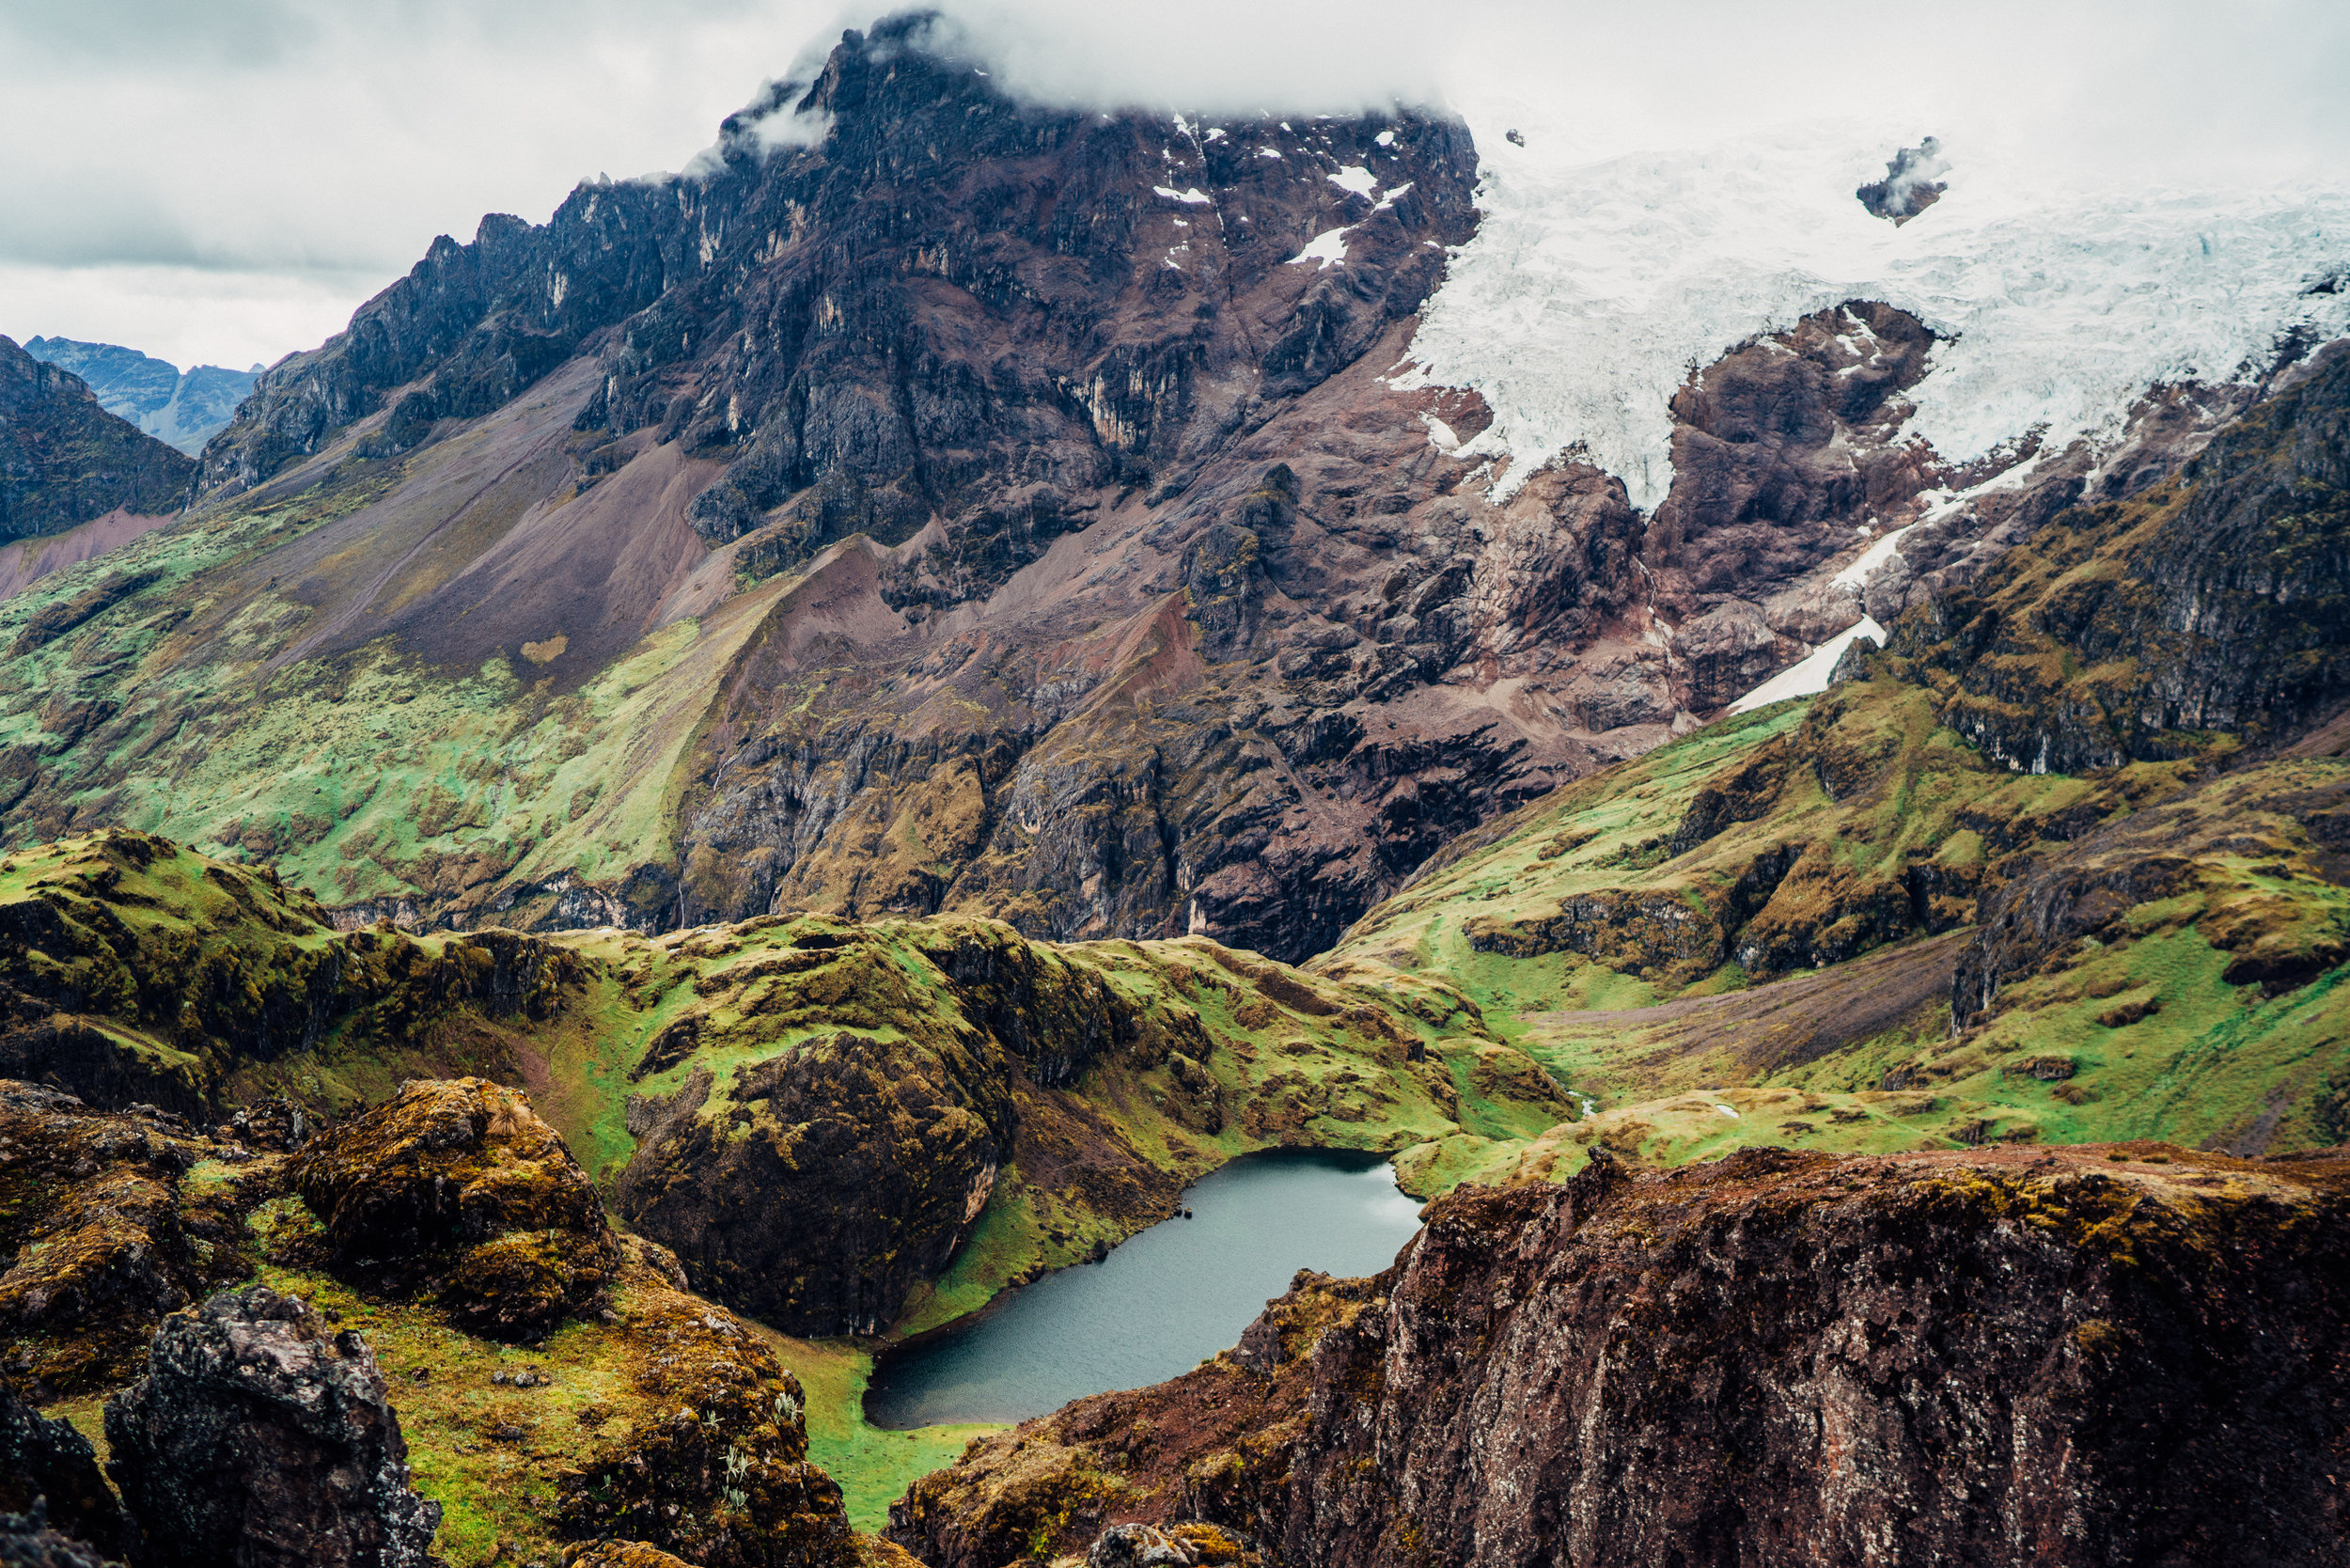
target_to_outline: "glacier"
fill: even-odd
[[[1503,498],[1545,463],[1573,455],[1622,478],[1636,507],[1651,511],[1671,485],[1669,398],[1694,371],[1743,344],[1846,299],[1874,299],[1906,309],[1941,335],[1907,428],[1950,463],[1966,463],[2038,434],[2044,451],[2117,437],[2134,402],[2157,384],[2237,382],[2264,374],[2296,328],[2323,339],[2350,331],[2350,188],[2146,188],[2120,169],[2103,180],[2050,171],[2023,151],[1945,137],[1947,195],[1902,227],[1868,213],[1854,194],[1925,128],[1846,120],[1783,126],[1704,145],[1577,158],[1573,137],[1512,139],[1469,111],[1482,166],[1478,234],[1452,253],[1447,280],[1431,301],[1393,384],[1461,386],[1480,392],[1496,417],[1459,455],[1494,460],[1490,483]]]

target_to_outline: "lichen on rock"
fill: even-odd
[[[259,1286],[215,1296],[194,1310],[168,1318],[158,1331],[146,1377],[106,1403],[111,1470],[138,1532],[133,1556],[141,1568],[427,1568],[441,1510],[410,1489],[405,1443],[374,1357],[356,1331],[330,1335],[300,1301]]]

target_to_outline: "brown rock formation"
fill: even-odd
[[[1795,1560],[1820,1564],[2218,1562],[2342,1564],[2340,1435],[2349,1428],[2350,1163],[2256,1163],[2132,1145],[1847,1160],[1760,1151],[1664,1175],[1632,1178],[1604,1157],[1567,1185],[1464,1190],[1439,1202],[1396,1268],[1370,1282],[1300,1281],[1238,1351],[1158,1388],[1088,1400],[977,1446],[957,1466],[921,1482],[893,1512],[892,1535],[939,1568],[998,1562],[1000,1530],[1042,1527],[1050,1550],[1075,1550],[1108,1525],[1198,1516],[1265,1533],[1294,1564],[1591,1564]]]
[[[138,1529],[131,1557],[136,1568],[426,1568],[441,1509],[409,1490],[406,1448],[373,1356],[355,1331],[329,1336],[300,1302],[258,1286],[216,1296],[193,1312],[172,1316],[158,1330],[147,1377],[106,1403],[110,1466]]]
[[[611,1280],[619,1254],[594,1187],[553,1129],[538,1117],[521,1093],[478,1078],[405,1084],[397,1099],[319,1134],[306,1144],[291,1167],[291,1184],[325,1224],[338,1271],[381,1292],[430,1292],[469,1331],[510,1339],[540,1333],[595,1298]]]

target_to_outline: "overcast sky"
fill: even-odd
[[[759,86],[876,8],[797,0],[0,0],[0,333],[119,341],[182,364],[262,362],[319,343],[445,231],[468,239],[484,211],[509,211],[540,222],[579,179],[680,167]],[[2159,183],[2342,181],[2350,165],[2350,5],[2341,0],[1947,0],[1939,6],[1707,0],[1643,5],[1479,0],[963,0],[952,6],[1006,79],[1040,95],[1303,112],[1393,98],[1446,97],[1482,125],[1524,118],[1591,157],[1786,119],[1867,115],[1919,131],[2021,139],[2086,177]]]

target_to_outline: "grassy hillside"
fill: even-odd
[[[2243,1152],[2315,1148],[2349,1139],[2350,1013],[2336,1000],[2350,947],[2344,735],[2318,697],[2342,636],[2342,600],[2321,566],[2344,514],[2314,481],[2248,503],[2232,461],[2261,476],[2277,463],[2280,436],[2250,422],[2193,483],[2066,515],[2002,561],[1978,590],[1915,608],[1895,627],[1890,651],[1854,657],[1829,691],[1723,722],[1552,795],[1454,846],[1403,894],[1366,915],[1327,962],[1378,961],[1460,984],[1497,1034],[1527,1049],[1597,1114],[1473,1167],[1483,1177],[1571,1169],[1590,1143],[1670,1164],[1760,1142],[1856,1152],[1983,1142],[2157,1137]],[[2253,560],[2232,561],[2223,530],[2213,560],[2171,570],[2182,535],[2222,503]],[[2189,580],[2204,582],[2192,606],[2171,604]],[[2224,713],[2244,729],[2194,727]]]

